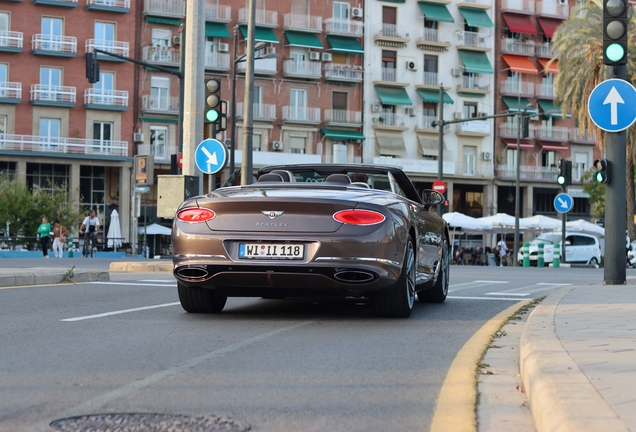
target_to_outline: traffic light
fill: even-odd
[[[86,77],[89,83],[93,84],[99,82],[100,74],[100,69],[96,54],[92,52],[88,52],[85,57],[86,61]]]
[[[221,116],[221,101],[220,92],[221,88],[219,80],[215,78],[213,78],[206,81],[205,88],[206,86],[205,110],[204,115],[205,123],[217,123]]]
[[[572,164],[571,160],[562,159],[558,162],[559,174],[557,178],[557,182],[564,190],[571,184]]]
[[[610,162],[606,159],[599,159],[595,160],[593,165],[595,169],[594,178],[598,183],[605,184],[609,184],[611,177],[611,166]]]
[[[627,13],[628,9],[626,0],[603,0],[603,64],[612,66],[625,65],[627,62],[627,34],[628,18]]]
[[[220,117],[217,123],[216,127],[216,131],[223,131],[227,130],[227,102],[225,101],[221,101]]]

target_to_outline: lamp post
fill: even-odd
[[[253,140],[253,95],[254,73],[254,52],[255,30],[255,0],[248,0],[248,31],[246,47],[246,66],[245,83],[244,106],[244,118],[243,131],[242,154],[241,185],[247,185],[252,183],[253,169],[252,160]]]
[[[519,91],[518,98],[518,129],[517,138],[516,161],[516,175],[515,198],[515,229],[514,236],[513,259],[513,266],[517,266],[517,257],[519,248],[520,226],[519,222],[520,216],[520,151],[523,122],[524,117],[529,109],[534,109],[534,105],[528,104],[522,111],[520,107],[521,103],[521,91]],[[521,85],[520,81],[519,85]]]

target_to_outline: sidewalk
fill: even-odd
[[[594,285],[581,287],[566,287],[550,295],[536,307],[529,317],[521,338],[520,361],[521,374],[536,426],[537,432],[552,431],[567,432],[602,431],[636,431],[636,285]]]

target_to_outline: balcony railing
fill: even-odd
[[[269,26],[274,27],[278,26],[278,11],[266,10],[255,10],[255,21],[257,25]],[[244,8],[239,9],[238,21],[242,23],[247,23],[248,19],[248,9]]]
[[[551,47],[551,43],[549,42],[545,42],[541,43],[538,43],[536,46],[535,52],[537,56],[546,57],[556,57],[557,55],[557,51]]]
[[[486,35],[475,32],[464,31],[456,33],[456,45],[469,47],[480,48],[491,48],[487,42],[488,40]]]
[[[569,16],[569,6],[567,2],[563,3],[559,2],[552,0],[554,1],[542,2],[544,1],[536,2],[536,13],[540,15],[547,15],[556,16],[566,20]]]
[[[533,166],[521,165],[520,168],[520,179],[526,180],[556,181],[558,173],[558,168],[554,167]],[[500,179],[512,179],[516,178],[516,167],[514,166],[499,165],[496,169],[496,177]]]
[[[122,157],[128,156],[128,142],[122,141],[103,141],[88,139],[38,136],[5,134],[0,134],[0,148],[6,150],[29,152],[42,152],[54,154],[84,154],[101,155]]]
[[[556,140],[567,141],[569,138],[569,128],[565,127],[555,126],[544,126],[530,125],[529,129],[529,133],[531,138],[547,139]]]
[[[500,89],[501,93],[515,94],[519,94],[534,95],[535,91],[535,84],[533,83],[526,82],[507,79],[506,81],[502,81]]]
[[[185,18],[185,0],[144,0],[144,15],[151,15],[166,16],[180,18]]]
[[[163,97],[151,95],[143,95],[142,98],[142,110],[175,115],[179,113],[179,97]]]
[[[438,86],[439,84],[439,78],[438,80],[439,74],[436,72],[430,72],[424,71],[423,74],[423,79],[422,84],[425,85]]]
[[[422,115],[417,118],[417,128],[421,129],[425,129],[437,131],[439,130],[439,126],[433,126],[433,122],[439,121],[438,120],[437,116]],[[450,132],[450,125],[444,125],[444,132]]]
[[[123,9],[130,9],[130,0],[86,0],[87,6],[98,6]]]
[[[437,29],[423,28],[423,33],[421,37],[417,42],[418,45],[428,42],[434,43],[451,44],[451,33],[438,31]]]
[[[207,52],[205,56],[205,68],[214,69],[230,70],[230,55],[227,53],[213,53]]]
[[[264,75],[273,75],[277,73],[277,61],[276,57],[271,59],[260,59],[254,61],[254,73]],[[240,73],[245,73],[246,66],[246,62],[240,62],[236,64],[237,72]]]
[[[178,150],[177,146],[154,145],[148,144],[139,144],[137,152],[140,155],[153,155],[155,160],[165,161],[169,160],[172,154],[177,154]]]
[[[338,34],[343,34],[359,36],[363,36],[363,23],[358,21],[345,20],[339,19],[329,18],[324,21],[325,29],[325,33]]]
[[[593,132],[588,131],[590,130],[585,130],[581,132],[578,128],[570,128],[570,141],[596,142],[596,134]]]
[[[422,173],[437,174],[439,161],[435,160],[409,159],[410,158],[379,156],[381,157],[373,157],[373,165],[387,165],[400,166],[405,173]],[[456,174],[456,162],[447,160],[445,159],[443,163],[443,174],[452,175]]]
[[[50,51],[62,53],[73,54],[77,54],[77,38],[68,36],[60,36],[41,34],[34,34],[32,37],[32,51]]]
[[[397,69],[393,68],[387,68],[383,67],[380,69],[381,75],[381,80],[383,81],[396,82],[397,80]]]
[[[460,77],[460,82],[457,87],[458,90],[467,90],[490,91],[491,89],[491,85],[490,80],[488,76],[474,75]]]
[[[362,114],[360,111],[336,110],[326,109],[324,112],[324,123],[356,124],[362,124]]]
[[[115,54],[121,55],[129,58],[129,42],[114,41],[102,40],[91,39],[87,39],[85,43],[85,53],[93,52],[95,48]]]
[[[502,0],[501,9],[502,10],[525,12],[531,14],[535,13],[535,0]]]
[[[277,106],[273,104],[253,103],[253,120],[276,120],[276,110]],[[236,108],[237,108],[236,117],[238,119],[244,118],[244,102],[238,102]]]
[[[84,105],[105,105],[115,107],[127,107],[129,98],[128,95],[128,91],[110,90],[106,90],[95,88],[87,88],[84,93]]]
[[[338,64],[331,63],[327,63],[324,67],[325,73],[325,79],[330,80],[344,81],[353,82],[361,82],[363,78],[363,71],[361,66],[350,66]]]
[[[76,103],[76,88],[68,86],[56,86],[40,84],[31,85],[30,94],[30,100],[33,101],[55,102],[64,103]]]
[[[530,56],[534,56],[535,52],[536,44],[532,41],[522,42],[521,40],[513,38],[508,38],[501,40],[501,49],[502,53],[514,53],[526,55]]]
[[[374,26],[374,37],[382,37],[404,39],[409,39],[408,32],[404,32],[404,27],[399,27],[394,24],[383,23],[379,23]]]
[[[334,163],[361,164],[362,162],[362,156],[340,155],[334,155],[328,154],[330,155],[322,155],[321,163]]]
[[[21,100],[22,96],[22,84],[19,82],[0,82],[0,99],[4,99]]]
[[[463,0],[460,2],[465,3],[469,3],[475,5],[486,6],[491,7],[491,2],[490,2],[486,0]]]
[[[313,16],[297,14],[284,14],[284,28],[289,29],[298,29],[308,31],[322,32],[322,17],[318,16]]]
[[[499,126],[499,132],[501,136],[512,136],[517,137],[519,130],[518,122],[516,121],[506,121],[508,122],[501,123]]]
[[[283,63],[283,72],[285,76],[296,76],[316,78],[321,78],[321,62],[306,61],[286,60]]]
[[[406,115],[392,113],[386,112],[382,112],[372,118],[372,122],[373,126],[384,126],[395,127],[410,128],[410,116]]]
[[[0,50],[21,50],[23,47],[23,33],[21,32],[2,30],[0,33]]]
[[[205,19],[210,21],[231,22],[231,6],[227,6],[215,4],[207,3],[205,7]]]
[[[489,176],[493,175],[493,166],[492,162],[482,161],[475,161],[473,162],[468,162],[458,163],[459,170],[458,174],[465,176]]]
[[[147,47],[143,47],[143,58],[145,61],[152,62],[160,64],[173,65],[179,65],[180,59],[180,51],[177,51],[163,47],[145,46]]]
[[[320,108],[314,108],[291,106],[283,106],[283,115],[282,117],[283,121],[293,122],[314,123],[321,123]]]
[[[543,84],[538,84],[536,87],[536,94],[537,96],[546,97],[555,97],[554,87],[553,84],[547,84],[541,83]]]

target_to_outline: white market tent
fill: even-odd
[[[145,228],[147,236],[148,235],[171,235],[172,231],[171,229],[155,223],[153,223]],[[142,235],[144,234],[144,227],[142,226],[138,228],[138,233]]]
[[[520,218],[520,226],[523,226],[533,230],[542,231],[551,231],[562,227],[562,221],[558,219],[552,218],[542,215],[536,215],[531,217],[525,218]]]
[[[603,235],[605,234],[605,229],[602,227],[593,223],[588,222],[583,219],[572,221],[568,221],[566,224],[566,231],[578,231],[592,234]]]
[[[491,224],[493,228],[515,228],[515,217],[509,215],[505,213],[497,213],[496,215],[479,218],[477,220],[484,223]]]
[[[461,228],[465,232],[478,232],[489,231],[492,229],[492,225],[488,223],[483,222],[476,218],[471,217],[459,212],[451,212],[443,214],[443,218],[453,229],[457,228]]]

